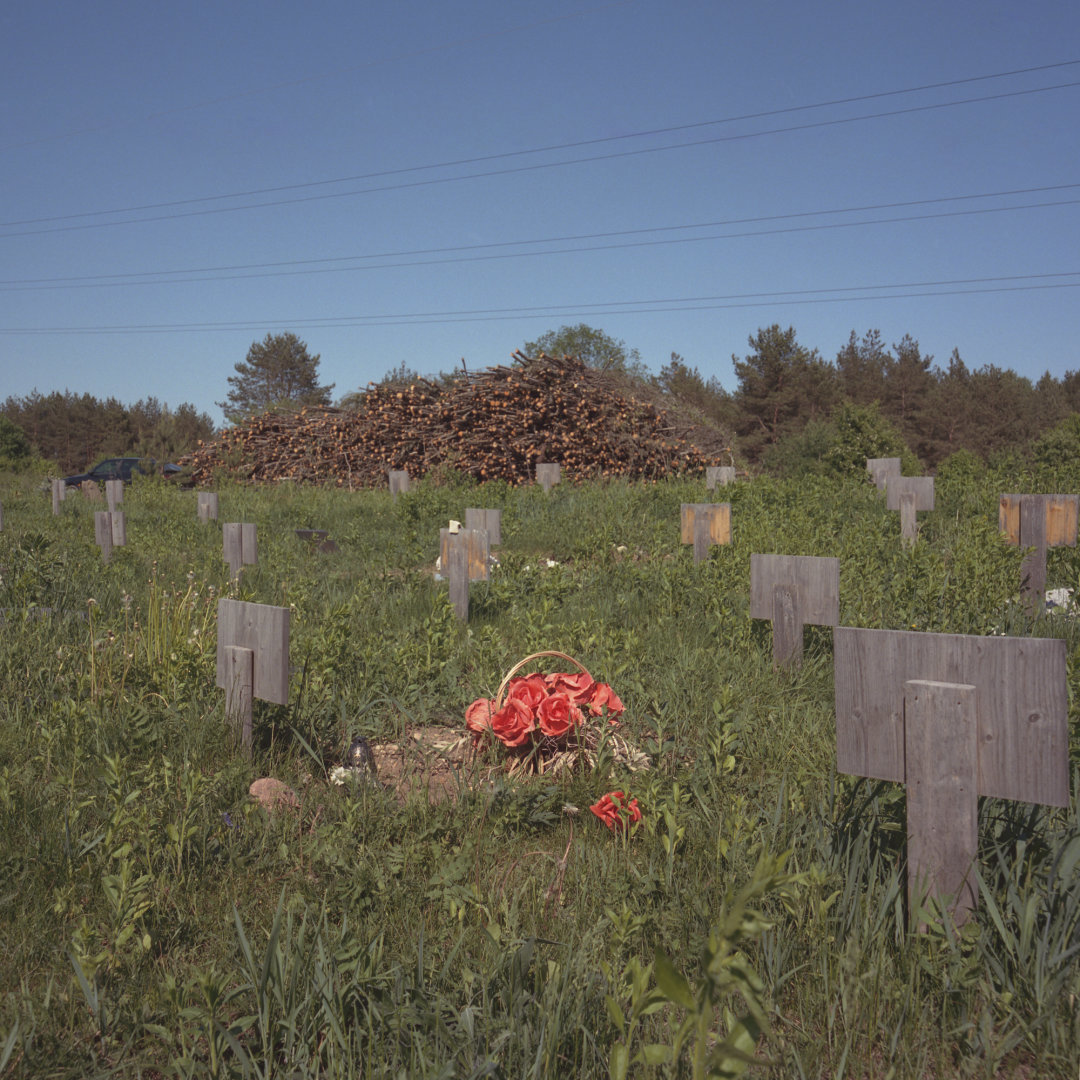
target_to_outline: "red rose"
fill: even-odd
[[[595,684],[591,677],[582,671],[578,673],[555,673],[547,677],[547,685],[551,692],[565,692],[574,704],[579,705],[587,703],[593,691]]]
[[[510,698],[501,709],[491,716],[491,730],[505,745],[514,747],[524,745],[529,739],[530,734],[536,725],[531,710],[519,700]]]
[[[605,795],[589,809],[606,825],[613,830],[619,827],[625,828],[641,820],[641,812],[636,798],[627,799],[622,791],[613,791]]]
[[[581,722],[583,718],[580,709],[574,704],[566,693],[556,692],[544,699],[538,708],[538,719],[541,732],[545,735],[556,738],[564,735]]]
[[[548,696],[548,688],[542,675],[535,674],[525,678],[516,678],[511,680],[508,687],[507,699],[520,701],[534,714],[539,705]]]
[[[466,728],[476,734],[482,734],[491,729],[491,719],[494,712],[494,701],[487,699],[476,699],[465,711]]]
[[[608,716],[619,716],[624,710],[624,705],[608,684],[597,684],[588,703],[589,708],[593,715],[600,715],[606,705]]]

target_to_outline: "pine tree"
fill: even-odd
[[[298,408],[305,405],[329,405],[333,384],[322,386],[317,381],[319,355],[311,356],[305,343],[290,332],[276,335],[268,334],[262,342],[256,342],[249,348],[246,360],[235,364],[236,375],[228,377],[230,388],[226,401],[217,403],[231,423],[235,423],[252,414],[278,409]]]

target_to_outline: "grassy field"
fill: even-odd
[[[221,487],[221,520],[257,523],[260,561],[230,585],[218,525],[196,522],[195,494],[147,481],[125,493],[128,543],[104,567],[93,543],[92,505],[73,497],[58,518],[30,478],[4,478],[0,562],[0,1076],[684,1077],[1075,1077],[1080,1059],[1080,823],[1076,811],[981,799],[978,914],[958,934],[947,923],[913,934],[905,901],[904,788],[836,774],[831,632],[807,627],[804,667],[793,675],[772,671],[770,625],[748,617],[751,552],[839,556],[843,625],[959,633],[1061,636],[1068,642],[1072,765],[1078,763],[1079,622],[1058,614],[1031,619],[1017,601],[1022,553],[999,538],[996,509],[1000,492],[1080,490],[1080,467],[1032,475],[1015,461],[990,470],[957,460],[938,473],[936,511],[920,515],[921,542],[902,549],[898,518],[865,480],[751,481],[731,487],[733,541],[698,566],[679,541],[679,503],[707,499],[702,481],[523,488],[428,481],[393,503],[387,493]],[[462,733],[464,709],[525,655],[548,648],[574,655],[627,704],[621,734],[650,757],[650,769],[627,775],[604,753],[596,773],[516,781],[481,765],[384,789],[332,786],[327,779],[352,735],[406,745],[417,728]],[[291,607],[291,704],[255,703],[255,746],[250,758],[231,743],[215,678],[216,604],[220,595]],[[473,586],[469,624],[460,625],[432,573],[440,528],[471,505],[503,508],[503,546],[491,584]],[[644,817],[629,835],[610,832],[587,808],[612,788],[637,797]],[[268,814],[247,797],[251,781],[277,776],[299,793],[300,810]],[[1049,585],[1080,588],[1080,556],[1065,547],[1049,553]],[[340,550],[319,555],[294,537],[295,528],[327,528]]]

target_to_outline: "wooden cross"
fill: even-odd
[[[804,627],[807,623],[835,627],[839,621],[839,562],[837,558],[764,554],[751,554],[751,588],[750,611],[751,617],[771,620],[773,624],[773,658],[775,667],[799,667],[802,662]]]
[[[886,482],[886,505],[889,510],[899,510],[901,523],[901,536],[904,542],[914,544],[917,538],[916,511],[934,509],[934,477],[907,477],[896,475],[889,475]]]
[[[866,466],[871,478],[878,490],[884,490],[890,477],[899,477],[901,473],[901,460],[898,456],[891,458],[866,458]]]
[[[94,516],[95,524],[95,541],[101,549],[103,562],[109,563],[114,546],[126,546],[126,522],[123,512],[97,511]]]
[[[64,501],[66,493],[66,485],[62,479],[55,479],[51,481],[52,510],[54,515],[59,515],[60,511],[60,504]]]
[[[680,509],[680,532],[682,544],[694,544],[694,557],[696,563],[708,558],[708,548],[713,545],[725,545],[731,543],[731,503],[709,504],[699,504],[683,503]]]
[[[977,851],[977,797],[981,795],[1067,807],[1069,800],[1066,652],[1064,640],[955,635],[835,627],[834,636],[837,771],[906,784],[907,804],[909,910],[915,915],[925,895],[949,906],[958,924],[965,921],[977,902],[973,872]]]
[[[736,477],[736,471],[734,466],[723,466],[721,467],[706,467],[706,486],[707,490],[715,490],[718,484],[722,487],[734,482]]]
[[[244,745],[250,748],[252,739],[252,700],[256,698],[284,705],[288,704],[290,612],[288,608],[223,599],[218,603],[218,627],[216,685],[225,690],[226,717]]]
[[[204,524],[212,520],[218,520],[219,504],[218,494],[214,492],[198,492],[197,497],[197,512],[198,520]]]
[[[1078,511],[1080,507],[1080,495],[1025,495],[1008,494],[1000,496],[999,509],[999,526],[1010,543],[1034,549],[1023,561],[1021,569],[1021,593],[1036,614],[1041,608],[1046,588],[1046,571],[1047,549],[1053,546],[1075,546],[1077,542]]]
[[[536,473],[536,482],[539,483],[545,492],[549,492],[552,487],[560,482],[561,478],[561,466],[557,463],[537,463],[535,467]]]
[[[389,486],[391,494],[395,499],[398,494],[408,492],[410,487],[410,480],[409,473],[405,470],[388,470]]]
[[[225,523],[222,527],[224,560],[229,564],[232,579],[238,578],[243,565],[252,565],[257,563],[257,533],[255,524],[247,523]]]
[[[465,513],[465,528],[471,530],[485,530],[488,534],[490,546],[501,545],[501,509],[488,509],[466,508]]]
[[[445,528],[440,530],[440,559],[444,568],[449,566],[451,540],[456,536],[464,537],[468,580],[490,580],[490,537],[486,530],[476,529],[455,529]]]

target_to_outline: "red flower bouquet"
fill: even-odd
[[[595,765],[595,752],[605,727],[618,725],[618,718],[624,711],[623,704],[609,685],[596,682],[580,663],[564,653],[547,651],[531,655],[513,667],[503,680],[495,699],[476,699],[465,711],[466,726],[476,746],[486,742],[502,745],[515,755],[510,770],[531,769],[540,772],[558,772],[580,759],[590,766]],[[580,671],[518,676],[517,672],[530,662],[548,656],[566,660],[578,667]]]

